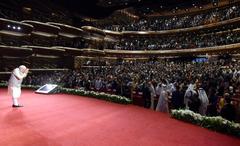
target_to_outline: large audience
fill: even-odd
[[[64,87],[73,88],[81,88],[87,90],[91,90],[107,92],[111,91],[112,93],[132,98],[134,93],[141,93],[146,108],[150,108],[158,111],[167,112],[171,108],[188,108],[203,115],[208,115],[213,116],[220,115],[224,116],[230,120],[235,120],[236,118],[237,108],[232,112],[231,117],[227,117],[220,109],[223,109],[225,104],[229,103],[239,94],[240,86],[240,67],[239,62],[225,62],[217,61],[213,62],[195,63],[152,61],[142,62],[125,62],[120,64],[101,66],[85,66],[77,70],[62,71],[62,72],[32,74],[27,77],[24,84],[43,85],[47,83],[51,83],[58,84]]]
[[[112,48],[108,48],[108,49],[127,50],[162,50],[177,49],[181,49],[200,48],[218,46],[230,44],[239,43],[240,41],[240,34],[238,31],[234,31],[228,30],[230,31],[220,32],[216,32],[204,34],[192,33],[185,34],[171,35],[164,36],[158,37],[138,37],[130,38],[132,37],[121,39],[121,41],[120,42],[112,46]]]
[[[141,96],[144,107],[163,112],[169,112],[169,109],[173,109],[186,108],[203,115],[214,116],[220,115],[229,120],[234,121],[239,121],[240,107],[235,102],[236,97],[240,96],[240,61],[220,60],[203,62],[199,63],[195,62],[190,62],[152,61],[154,60],[141,62],[135,61],[112,63],[102,61],[97,63],[93,62],[87,63],[83,66],[75,70],[39,71],[30,73],[24,81],[24,84],[31,85],[43,85],[48,83],[57,84],[63,87],[70,88],[79,88],[85,90],[93,90],[99,92],[106,92],[123,96],[133,99],[137,94]],[[151,50],[184,49],[209,47],[240,43],[240,35],[238,31],[226,30],[208,33],[189,33],[146,38],[144,37],[134,38],[130,37],[121,39],[119,43],[108,45],[110,44],[106,43],[107,49],[130,50]],[[217,8],[209,11],[185,16],[173,17],[157,17],[145,19],[145,18],[133,23],[125,25],[99,26],[105,29],[117,31],[153,31],[192,27],[232,19],[240,16],[240,6],[238,4],[219,9]],[[0,36],[0,45],[9,45],[14,46],[31,45],[51,47],[52,46],[61,46],[79,48],[89,47],[90,45],[81,38],[71,39],[60,37],[51,39],[42,37],[27,39]],[[59,60],[46,58],[37,57],[34,59],[29,59],[28,62],[34,68],[53,68],[64,67],[57,64]],[[30,19],[45,22],[50,21],[56,18],[58,22],[70,22],[71,20],[64,21],[65,16],[53,14],[49,17],[37,11],[32,12],[39,14]],[[28,18],[28,14],[20,16],[6,8],[2,8],[0,12],[1,17],[17,20]],[[3,71],[10,71],[9,67],[14,68],[15,64],[5,59],[1,59],[0,61],[5,60],[11,66],[3,65]],[[24,62],[22,59],[18,62]]]
[[[231,19],[235,18],[240,16],[240,11],[239,4],[238,4],[224,8],[215,8],[206,12],[203,12],[199,14],[187,15],[181,16],[161,17],[145,18],[129,24],[123,25],[98,26],[96,23],[96,27],[100,27],[104,29],[116,31],[153,31],[166,30],[182,28],[186,28],[198,26],[213,23]]]

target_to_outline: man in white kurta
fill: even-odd
[[[25,67],[27,66],[22,65],[17,68],[16,68],[12,71],[11,76],[8,83],[8,91],[9,93],[12,97],[13,104],[12,107],[21,107],[23,106],[18,103],[18,101],[19,97],[20,99],[21,91],[21,84],[23,80],[27,75],[29,70],[29,69]]]

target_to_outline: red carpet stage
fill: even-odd
[[[240,146],[240,139],[211,131],[197,126],[182,122],[171,118],[165,114],[153,111],[132,105],[122,105],[99,100],[91,98],[60,94],[50,95],[35,94],[33,91],[28,90],[24,90],[20,101],[24,104],[24,108],[14,109],[11,106],[11,99],[8,97],[6,89],[0,89],[0,146],[87,146],[161,146]]]

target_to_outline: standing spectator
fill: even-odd
[[[175,109],[183,108],[183,104],[184,96],[182,92],[181,93],[180,88],[177,84],[176,89],[177,90],[173,91],[171,100],[172,108]]]
[[[149,85],[145,82],[144,81],[142,88],[143,93],[144,105],[145,108],[149,108],[150,104],[151,94],[149,87]]]
[[[168,113],[169,112],[168,101],[169,95],[167,90],[167,86],[164,84],[162,84],[162,89],[158,102],[156,109],[156,111],[164,112]]]
[[[201,115],[206,115],[207,108],[209,104],[209,101],[206,93],[204,89],[200,87],[201,88],[197,87],[198,88],[197,91],[199,96],[197,97],[200,99],[200,103],[199,112]]]
[[[152,82],[149,82],[150,87],[149,85],[149,87],[151,95],[151,105],[150,107],[153,111],[154,109],[154,104],[155,106],[154,101],[154,100],[156,97],[155,87],[154,86]]]
[[[207,109],[207,115],[210,116],[217,116],[218,115],[217,108],[218,96],[216,95],[216,91],[213,89],[212,89],[210,94],[209,97],[209,105]]]
[[[189,84],[189,86],[185,93],[184,100],[184,102],[186,106],[186,108],[192,110],[194,112],[199,112],[200,101],[198,93],[194,88],[194,85],[193,84]]]
[[[236,113],[236,109],[235,108],[231,103],[231,98],[230,98],[228,93],[226,94],[225,95],[225,104],[221,110],[220,115],[224,118],[228,120],[233,121],[235,120]]]

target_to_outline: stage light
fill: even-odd
[[[15,26],[12,27],[15,31],[16,27]]]
[[[17,29],[20,30],[21,30],[21,27],[18,26]]]
[[[11,28],[11,25],[7,25],[8,28]]]

